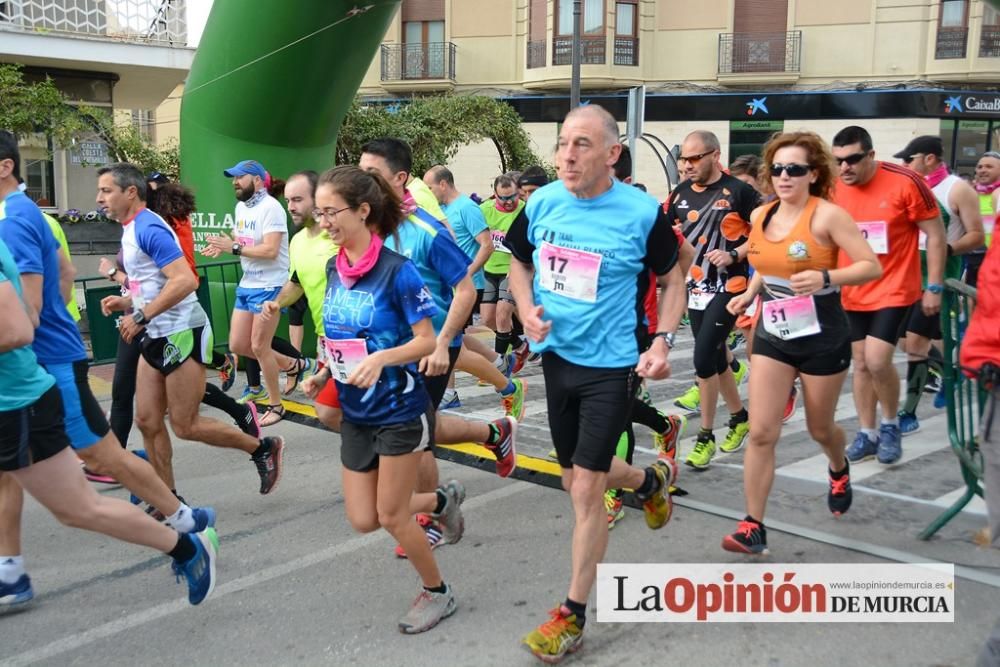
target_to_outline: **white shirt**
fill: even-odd
[[[272,288],[284,286],[289,274],[288,231],[285,211],[279,202],[262,190],[257,193],[249,202],[238,202],[235,209],[236,222],[234,232],[237,241],[248,247],[256,247],[261,245],[266,234],[271,233],[278,233],[282,234],[278,255],[275,259],[262,259],[240,256],[243,273],[239,286],[249,288]]]

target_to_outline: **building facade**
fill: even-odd
[[[691,128],[711,129],[721,138],[724,160],[756,150],[775,130],[809,128],[829,138],[844,125],[861,124],[871,131],[879,154],[889,156],[918,134],[941,134],[954,169],[967,174],[982,151],[1000,146],[1000,12],[981,0],[609,0],[581,0],[581,83],[583,100],[605,105],[624,122],[628,87],[646,85],[645,131],[650,136],[636,148],[641,178],[656,194],[665,194],[671,180],[669,152]],[[396,102],[425,93],[485,94],[509,101],[520,113],[540,155],[550,159],[560,120],[568,110],[572,46],[573,0],[405,0],[365,78],[360,94],[374,101]],[[500,167],[494,149],[488,142],[461,150],[453,163],[460,188],[482,192]]]
[[[26,81],[50,79],[70,101],[105,109],[119,119],[130,120],[156,140],[156,109],[185,78],[193,60],[194,50],[187,47],[186,0],[0,0],[0,63],[22,65]],[[55,149],[42,134],[21,138],[22,177],[26,180],[29,194],[43,207],[63,210],[75,208],[85,212],[95,209],[95,167],[109,163],[108,147],[98,136],[82,137],[68,150]]]

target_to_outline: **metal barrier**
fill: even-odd
[[[970,318],[976,297],[976,289],[954,279],[947,279],[942,302],[942,328],[945,360],[943,378],[946,393],[948,430],[951,448],[959,460],[961,474],[966,487],[965,493],[950,507],[930,524],[918,537],[927,540],[959,513],[977,495],[983,498],[983,458],[978,446],[977,433],[986,394],[979,386],[978,380],[964,375],[959,364],[961,340]]]

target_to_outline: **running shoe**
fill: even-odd
[[[686,312],[682,317],[679,325],[682,327],[686,327],[690,326],[690,320],[689,316]]]
[[[81,461],[81,466],[87,480],[91,482],[110,485],[116,485],[120,483],[112,476],[94,471],[90,469]]]
[[[614,489],[609,489],[604,496],[604,504],[607,512],[608,530],[613,529],[618,522],[623,519],[625,515],[622,498],[618,490]]]
[[[216,511],[211,507],[196,507],[191,510],[195,525],[194,529],[188,532],[195,533],[199,533],[209,528],[214,528],[216,521]]]
[[[683,435],[687,424],[687,417],[680,415],[664,415],[658,412],[668,423],[669,427],[665,433],[653,433],[654,446],[660,459],[667,458],[676,460],[678,442]]]
[[[797,407],[798,393],[797,387],[793,383],[793,386],[790,394],[783,414],[782,421],[783,424],[788,422],[794,414]]]
[[[238,403],[244,404],[250,401],[256,402],[265,401],[268,399],[268,392],[261,386],[254,388],[247,385],[244,390],[240,398],[236,399]]]
[[[851,505],[852,501],[852,492],[849,475],[850,471],[849,462],[845,462],[846,466],[841,477],[837,479],[833,478],[833,473],[828,470],[829,487],[827,499],[828,507],[833,514],[838,517],[847,512]]]
[[[677,478],[678,472],[676,463],[671,459],[655,461],[651,466],[659,482],[659,487],[654,493],[644,500],[643,508],[648,528],[655,529],[661,528],[670,521],[672,514],[673,501],[669,490]]]
[[[445,506],[439,514],[430,515],[441,527],[443,542],[447,544],[454,544],[461,540],[464,532],[464,520],[461,505],[465,497],[465,488],[456,480],[451,480],[447,485],[438,488],[443,492],[446,498]]]
[[[877,460],[881,463],[886,465],[896,463],[902,456],[901,438],[900,427],[894,424],[882,424],[880,428],[878,445],[877,446]]]
[[[442,593],[436,593],[423,589],[413,603],[406,615],[400,620],[398,626],[401,633],[408,634],[415,634],[424,632],[431,629],[444,619],[454,614],[458,607],[450,586],[446,586],[446,591]]]
[[[526,382],[518,377],[510,380],[514,387],[514,392],[505,396],[501,395],[501,405],[504,410],[506,416],[512,417],[519,421],[523,419],[525,408]]]
[[[934,394],[940,391],[943,385],[942,377],[940,372],[929,366],[928,371],[928,378],[923,390],[926,393]]]
[[[577,624],[576,616],[565,606],[561,605],[549,612],[550,619],[539,626],[524,637],[522,641],[536,658],[547,664],[555,664],[559,662],[568,654],[574,653],[582,647],[583,637],[583,628]]]
[[[942,383],[940,390],[935,394],[933,402],[934,407],[938,409],[943,409],[947,406],[946,389],[945,385]]]
[[[700,470],[707,469],[716,450],[716,446],[714,434],[699,432],[695,444],[694,448],[685,460],[685,464],[690,467]]]
[[[731,351],[735,351],[739,346],[745,342],[745,336],[739,329],[733,329],[727,337],[727,345]]]
[[[204,601],[213,592],[216,581],[216,562],[218,550],[218,538],[214,528],[208,528],[204,531],[190,535],[196,549],[196,554],[192,559],[183,564],[175,561],[171,564],[178,584],[182,576],[187,580],[190,604],[197,605]]]
[[[447,392],[438,405],[438,410],[453,409],[461,408],[462,404],[457,392],[453,392],[450,396]]]
[[[260,441],[261,445],[257,453],[250,457],[257,469],[260,479],[260,494],[265,495],[271,493],[277,486],[281,478],[284,440],[281,436],[264,437]]]
[[[902,437],[920,431],[920,424],[917,416],[913,413],[907,413],[903,411],[898,412],[899,426]]]
[[[743,520],[739,522],[736,532],[724,537],[722,541],[722,548],[727,551],[750,554],[768,554],[768,549],[766,539],[766,528],[748,516]]]
[[[847,449],[846,454],[849,462],[854,463],[860,462],[875,457],[878,451],[879,440],[872,440],[866,436],[863,432],[859,431],[851,445]]]
[[[237,376],[238,358],[235,354],[228,352],[224,354],[224,363],[218,368],[219,378],[221,382],[221,388],[224,392],[228,392],[234,384]]]
[[[524,367],[530,352],[530,350],[527,343],[523,343],[519,349],[513,351],[513,366],[511,372],[512,376],[518,374]]]
[[[149,461],[148,456],[144,448],[139,450],[132,450],[133,454],[146,461]],[[142,503],[142,499],[137,496],[133,493],[130,493],[130,502],[134,505],[138,505]]]
[[[696,412],[700,410],[700,387],[696,384],[690,388],[680,397],[674,401],[674,405],[689,412]]]
[[[499,477],[506,478],[512,474],[516,467],[516,437],[518,422],[514,417],[505,417],[494,421],[492,425],[499,429],[499,437],[497,443],[493,444],[485,443],[484,447],[496,456],[496,471]]]
[[[738,370],[734,371],[734,378],[737,386],[741,384],[747,377],[750,370],[750,366],[748,362],[738,360],[739,366]]]
[[[749,433],[749,420],[740,421],[738,416],[733,415],[728,424],[729,430],[725,438],[719,448],[723,453],[732,453],[740,450],[743,446]]]
[[[253,401],[249,401],[243,405],[248,409],[245,415],[241,420],[235,422],[241,431],[258,439],[261,437],[261,426],[260,426],[258,409],[256,405]]]
[[[541,353],[531,352],[527,359],[527,363],[534,364],[540,363],[542,357]]]
[[[432,551],[443,544],[443,537],[441,527],[428,514],[420,513],[416,515],[417,524],[424,530],[429,546]],[[397,558],[407,559],[407,556],[402,546],[397,544],[394,552]]]
[[[0,608],[23,604],[33,599],[33,590],[30,578],[27,574],[22,574],[14,583],[6,583],[0,580]]]
[[[547,454],[547,458],[553,461],[558,461],[558,454],[556,450],[552,448]]]

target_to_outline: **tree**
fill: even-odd
[[[368,140],[383,136],[397,137],[408,142],[413,150],[413,173],[421,174],[428,168],[437,164],[447,164],[461,146],[484,139],[492,140],[497,149],[499,171],[519,170],[531,165],[543,164],[530,148],[530,139],[522,127],[520,118],[513,108],[501,101],[481,96],[445,96],[415,98],[409,102],[390,106],[366,104],[357,99],[342,124],[337,145],[337,161],[341,164],[356,164],[360,157],[361,147]]]

